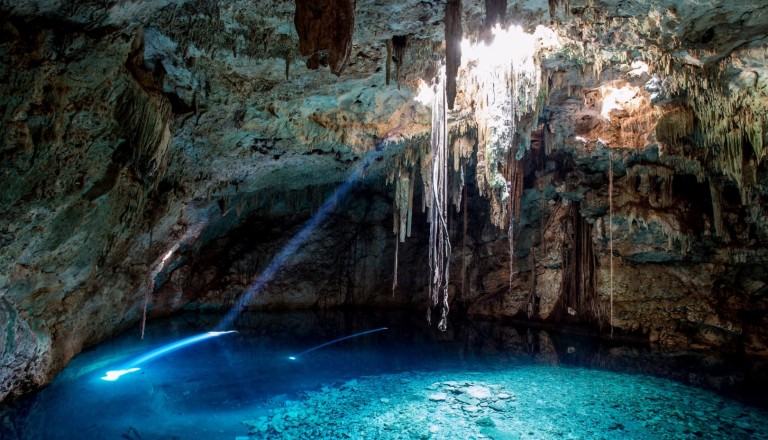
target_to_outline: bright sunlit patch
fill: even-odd
[[[526,33],[520,26],[512,26],[508,29],[502,29],[498,25],[492,29],[494,38],[490,45],[480,41],[474,44],[465,38],[461,43],[462,67],[466,68],[471,63],[476,63],[477,67],[482,70],[492,69],[498,66],[509,64],[519,64],[511,68],[522,67],[523,63],[533,62],[533,58],[539,50],[559,47],[561,45],[557,34],[552,30],[544,26],[538,26],[533,34]]]
[[[419,79],[419,91],[417,95],[414,99],[415,100],[426,106],[431,106],[434,95],[434,91],[432,86],[428,84],[423,80]]]
[[[649,65],[646,63],[640,60],[632,62],[631,67],[633,69],[629,71],[628,74],[630,77],[634,77],[649,73]]]
[[[512,26],[507,31],[497,26],[492,31],[495,38],[491,44],[487,44],[480,42],[473,44],[468,40],[464,39],[461,44],[462,62],[462,67],[467,67],[469,63],[476,62],[479,69],[486,69],[508,63],[512,60],[520,60],[532,56],[535,52],[535,40],[532,34],[525,33],[520,26]]]
[[[107,371],[105,375],[100,379],[107,381],[115,381],[124,375],[141,370],[137,367],[133,367],[128,369],[120,370]]]
[[[602,118],[609,120],[611,119],[610,113],[615,110],[620,110],[625,109],[626,105],[638,94],[638,88],[632,86],[626,85],[620,88],[616,88],[611,86],[607,86],[603,88],[603,100],[601,114]]]

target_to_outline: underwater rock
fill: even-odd
[[[507,404],[503,401],[493,401],[495,402],[491,402],[489,406],[493,409],[500,412],[506,412],[508,408]]]
[[[432,401],[445,401],[448,397],[446,393],[440,392],[439,393],[435,393],[428,395],[428,399]]]
[[[469,405],[474,406],[479,404],[480,400],[471,397],[465,394],[461,394],[456,397],[456,399],[460,402]]]
[[[472,398],[481,400],[491,398],[492,396],[491,390],[487,387],[477,385],[473,385],[462,389],[462,392],[466,394]]]

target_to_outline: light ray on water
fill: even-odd
[[[124,368],[108,371],[101,379],[107,381],[115,381],[124,375],[141,370],[139,365],[185,347],[208,339],[235,332],[234,330],[224,330],[230,327],[254,295],[261,291],[297,250],[322,223],[359,180],[363,177],[365,172],[374,161],[381,157],[385,144],[399,127],[390,132],[380,141],[376,145],[352,171],[347,177],[324,202],[315,214],[306,222],[298,233],[288,241],[259,276],[243,293],[234,305],[217,324],[216,331],[211,331],[174,342],[155,349],[126,364]],[[313,347],[292,357],[294,360],[307,353],[337,342],[354,337],[387,329],[381,328],[351,335]]]
[[[115,381],[124,375],[141,370],[139,366],[143,364],[188,346],[213,338],[232,333],[237,333],[233,330],[229,331],[212,331],[190,337],[165,345],[146,353],[126,364],[125,368],[115,370],[107,371],[105,375],[101,379],[107,381]]]
[[[317,350],[336,343],[349,339],[380,331],[387,330],[387,327],[379,328],[361,332],[339,338],[333,340],[310,348],[297,354],[288,357],[289,360],[297,360],[304,355]]]

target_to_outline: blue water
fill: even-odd
[[[100,379],[105,372],[171,342],[208,331],[221,319],[216,315],[185,315],[149,323],[144,341],[135,329],[78,355],[47,389],[9,404],[0,411],[0,438],[5,439],[221,439],[254,438],[469,438],[643,438],[768,438],[768,422],[765,369],[751,360],[740,360],[709,354],[667,354],[632,345],[605,343],[585,337],[485,322],[454,322],[444,334],[428,327],[421,318],[402,313],[360,314],[298,312],[279,314],[245,314],[233,325],[239,332],[205,340],[143,363],[140,370],[111,383]],[[454,400],[462,389],[443,384],[456,380],[470,385],[514,388],[517,401],[506,411],[491,410],[486,401],[468,409],[464,403]],[[312,351],[307,350],[332,340],[382,327],[388,329],[344,340]],[[337,409],[332,422],[303,417]],[[440,418],[416,426],[406,420],[432,420],[440,407]],[[447,401],[428,399],[436,392],[446,392]],[[282,411],[286,426],[269,422]],[[386,428],[376,427],[376,419],[387,415]],[[515,425],[522,419],[539,420],[541,424]],[[623,396],[630,404],[615,404],[616,396]],[[409,430],[391,428],[401,421]],[[305,414],[291,423],[290,419],[296,412]],[[296,361],[289,356],[308,351]],[[407,406],[393,408],[395,401]]]

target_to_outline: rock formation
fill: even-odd
[[[456,88],[447,117],[450,266],[447,289],[452,313],[523,319],[645,339],[672,348],[716,348],[768,356],[768,238],[766,149],[768,93],[768,8],[758,2],[573,0],[508,2],[468,0],[445,2],[234,0],[131,1],[13,0],[0,3],[0,156],[2,160],[0,218],[0,400],[43,386],[83,348],[140,323],[146,308],[151,318],[186,308],[225,310],[253,291],[242,307],[263,309],[344,306],[429,308],[430,278],[427,203],[431,178],[431,104],[416,99],[433,88],[446,60]],[[462,35],[470,49],[495,42],[493,24],[518,29],[517,44],[495,52],[505,75],[480,76],[480,62],[456,42]],[[348,190],[320,222],[310,220],[341,184]],[[533,51],[517,65],[509,58],[526,40]],[[392,61],[398,68],[396,84],[388,81]],[[281,265],[264,277],[276,256]]]

